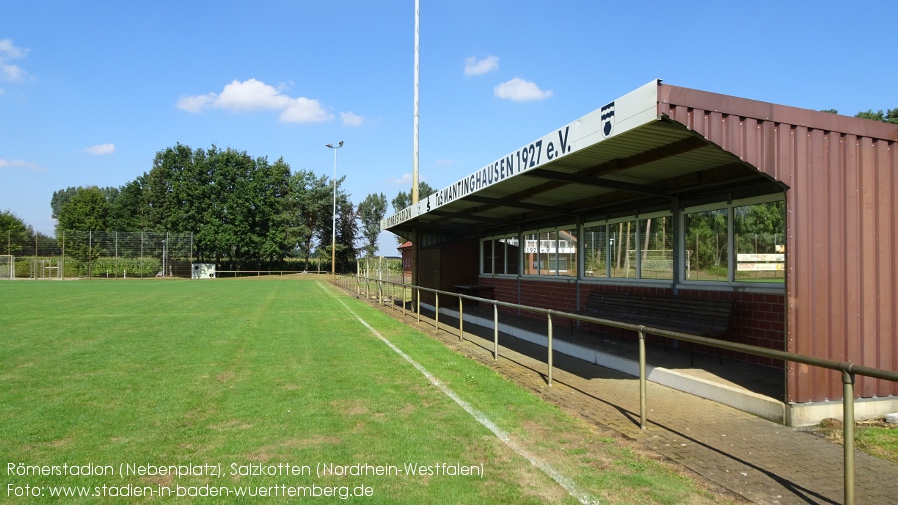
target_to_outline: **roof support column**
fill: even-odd
[[[678,295],[678,287],[680,282],[682,269],[688,260],[688,255],[685,249],[685,240],[683,237],[681,214],[681,203],[679,198],[673,197],[671,200],[671,205],[672,219],[674,242],[672,264],[673,269],[672,290],[674,295]]]

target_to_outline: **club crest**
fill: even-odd
[[[605,138],[609,137],[613,132],[615,120],[615,105],[613,101],[601,108],[601,113],[602,131]]]

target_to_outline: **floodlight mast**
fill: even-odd
[[[417,205],[419,201],[419,119],[420,55],[420,0],[415,0],[414,49],[414,102],[413,167],[411,197],[411,205]],[[411,234],[412,246],[411,250],[412,268],[412,284],[417,285],[419,281],[418,274],[420,239],[418,227],[416,225]]]
[[[334,150],[334,169],[333,192],[333,205],[332,228],[332,259],[331,266],[332,280],[335,280],[335,257],[336,235],[336,187],[337,181],[336,177],[337,165],[337,150],[343,146],[344,142],[340,141],[336,147],[330,143],[326,144],[326,147]]]
[[[414,66],[414,132],[413,149],[414,153],[411,198],[411,204],[417,204],[419,200],[419,99],[419,65],[420,55],[419,42],[420,38],[419,31],[420,24],[419,19],[420,15],[419,10],[419,0],[415,0]]]

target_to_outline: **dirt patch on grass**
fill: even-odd
[[[224,383],[233,380],[236,374],[233,370],[231,370],[218,374],[216,377],[216,381],[220,383]]]
[[[368,407],[359,400],[348,401],[346,400],[337,400],[330,402],[330,405],[344,414],[352,416],[364,415],[368,415],[370,411]]]
[[[328,445],[338,445],[342,442],[342,438],[337,437],[319,436],[315,436],[304,439],[294,438],[285,440],[281,442],[267,445],[247,454],[246,459],[253,462],[267,462],[281,457],[286,450],[291,450]]]
[[[210,429],[221,432],[224,431],[229,431],[246,430],[252,428],[252,425],[241,421],[233,420],[224,422],[211,425],[208,425]]]

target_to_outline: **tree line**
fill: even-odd
[[[381,220],[387,212],[387,199],[383,193],[369,195],[356,207],[342,186],[345,177],[334,180],[305,169],[293,171],[281,157],[272,163],[265,157],[252,157],[244,151],[216,147],[193,149],[180,143],[156,153],[150,170],[120,187],[70,187],[53,192],[50,204],[58,238],[66,231],[170,232],[194,234],[194,258],[234,268],[259,269],[281,267],[288,261],[295,268],[310,268],[312,264],[330,263],[332,234],[336,236],[335,254],[337,270],[350,272],[358,255],[374,256]],[[8,210],[0,214],[0,231],[5,231],[5,242],[25,242],[38,234]],[[336,211],[334,215],[334,195],[336,191]]]

